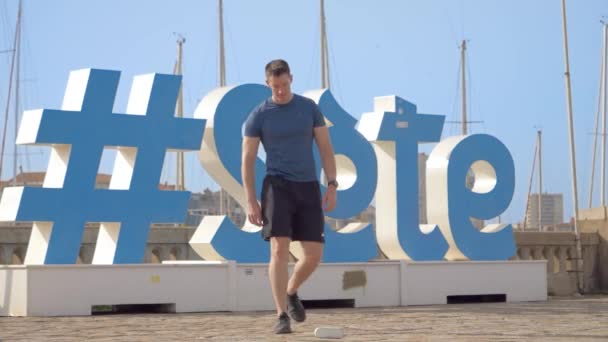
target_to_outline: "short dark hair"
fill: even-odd
[[[265,69],[266,78],[268,78],[272,76],[279,76],[285,73],[290,74],[290,69],[288,64],[285,60],[279,59],[278,59],[270,61],[266,66]]]

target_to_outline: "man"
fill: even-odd
[[[262,237],[270,242],[271,256],[269,267],[270,282],[278,317],[274,330],[278,334],[291,332],[290,318],[298,322],[305,321],[305,310],[297,294],[298,289],[317,267],[321,259],[324,241],[324,209],[329,212],[335,208],[337,188],[335,158],[324,118],[316,104],[311,100],[291,92],[292,77],[288,64],[283,60],[274,60],[265,65],[266,84],[272,89],[272,95],[251,112],[245,124],[242,159],[242,176],[248,204],[247,213],[251,223],[262,227]],[[267,173],[263,183],[261,208],[256,198],[254,167],[260,141],[266,152]],[[313,137],[319,149],[325,174],[328,180],[327,190],[322,200],[313,155]],[[300,241],[304,256],[296,263],[292,276],[288,278],[289,245],[291,241]]]

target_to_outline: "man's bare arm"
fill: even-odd
[[[261,209],[256,197],[255,180],[255,163],[260,140],[259,138],[251,137],[244,137],[242,148],[242,176],[247,202],[247,215],[251,223],[260,226],[263,224],[262,220]]]
[[[323,169],[328,180],[336,180],[336,163],[332,144],[329,135],[328,128],[324,126],[314,128],[314,135],[317,146],[321,155],[322,165]],[[335,186],[329,186],[323,200],[323,205],[326,211],[331,211],[335,208],[336,202],[336,190]]]

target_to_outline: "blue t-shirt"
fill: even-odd
[[[267,175],[278,176],[291,181],[302,182],[317,180],[315,164],[312,147],[315,127],[325,126],[324,118],[315,102],[305,97],[295,94],[288,104],[276,104],[269,98],[256,107],[250,114],[245,124],[244,135],[248,137],[256,137],[260,138],[266,152]]]

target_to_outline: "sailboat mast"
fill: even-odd
[[[542,179],[542,130],[538,130],[537,133],[538,158],[539,182],[538,208],[538,230],[541,231],[542,229],[542,197],[543,192],[542,185],[543,184]]]
[[[603,48],[602,52],[603,56],[602,61],[602,84],[601,88],[602,110],[602,154],[601,163],[602,167],[601,180],[601,205],[602,207],[606,205],[606,128],[607,124],[606,120],[607,110],[606,101],[607,103],[606,95],[607,77],[606,70],[608,42],[608,25],[603,23]]]
[[[223,0],[219,0],[219,86],[222,87],[226,85],[225,57],[224,40],[223,16]]]
[[[15,186],[17,185],[18,164],[18,157],[16,139],[18,132],[20,112],[19,102],[20,98],[20,66],[21,34],[21,27],[22,5],[22,0],[19,3],[19,25],[17,26],[17,30],[15,46],[16,61],[15,62],[15,102],[14,123],[14,132],[13,155],[13,170],[12,185]]]
[[[584,286],[584,280],[582,276],[582,250],[580,238],[580,233],[578,229],[578,220],[579,216],[578,207],[578,193],[576,167],[575,146],[573,120],[570,74],[569,63],[568,43],[567,36],[567,29],[566,6],[565,0],[562,0],[562,7],[563,35],[564,51],[565,73],[564,72],[565,81],[568,122],[571,166],[572,186],[572,198],[574,209],[574,227],[576,247],[576,266],[577,282],[579,293],[582,293]]]
[[[5,124],[3,128],[2,139],[0,150],[0,177],[1,179],[4,160],[5,148],[9,114],[10,108],[10,101],[12,92],[13,80],[13,75],[16,63],[18,43],[20,35],[21,19],[22,8],[22,4],[21,0],[20,0],[18,7],[16,27],[14,39],[13,52],[10,71],[8,80],[9,80],[7,100],[4,119]],[[15,138],[16,141],[16,135]]]
[[[218,12],[219,10],[218,18],[219,44],[218,48],[219,58],[219,86],[222,87],[226,86],[225,54],[224,37],[223,12],[223,0],[218,0]],[[225,202],[229,199],[223,188],[220,188],[220,215],[225,215],[226,209]]]
[[[462,98],[462,135],[467,135],[468,133],[467,109],[466,96],[466,40],[463,40],[461,47],[461,59],[462,63],[461,70],[461,76]]]
[[[324,0],[320,0],[320,35],[321,67],[321,88],[330,88],[329,66],[327,37],[325,15]]]
[[[176,190],[181,191],[185,190],[185,183],[184,160],[184,152],[178,150],[176,161],[177,165],[176,166],[177,170],[176,175]],[[174,74],[178,75],[182,75],[182,59],[183,45],[185,41],[184,37],[179,37],[177,41],[177,59],[175,67]],[[176,117],[181,118],[183,117],[183,81],[178,94],[178,98],[176,106]]]

